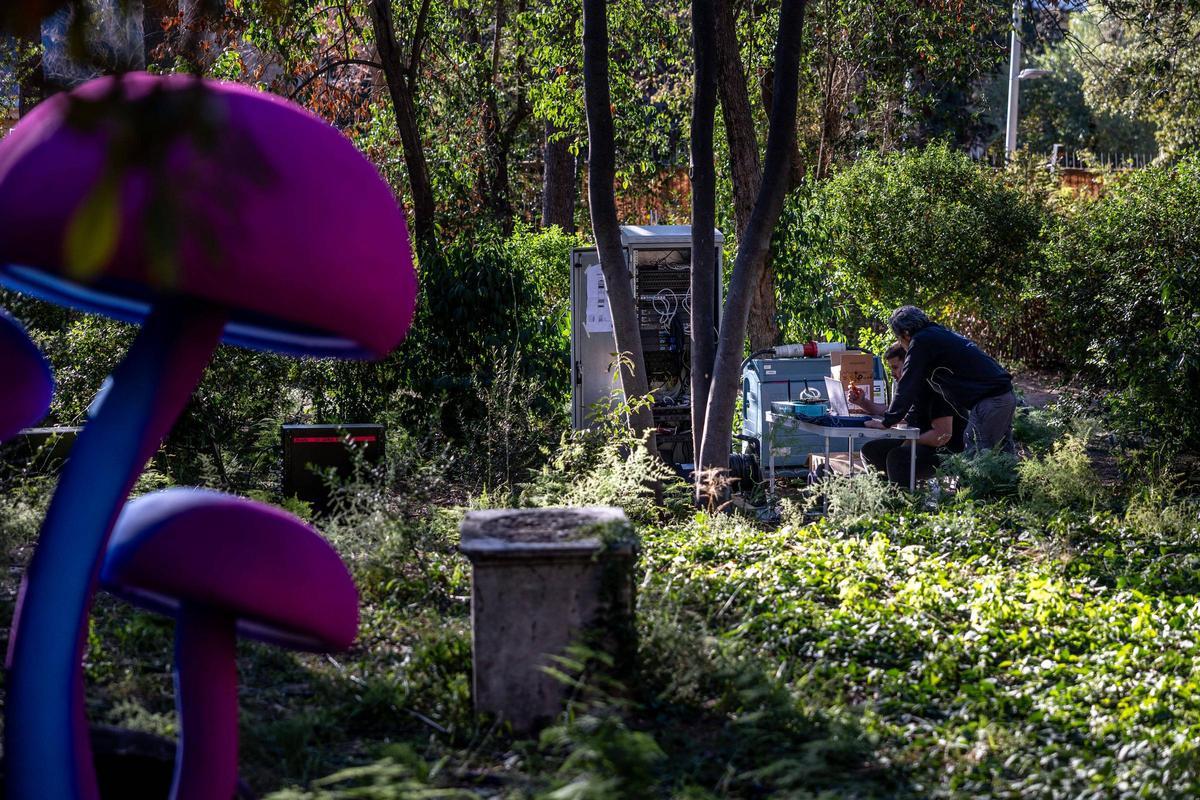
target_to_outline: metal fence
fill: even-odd
[[[1036,160],[1044,164],[1047,168],[1056,169],[1101,170],[1139,169],[1152,165],[1158,156],[1152,153],[1132,152],[1096,152],[1088,150],[1071,149],[1061,145],[1055,145],[1051,152],[1035,155]],[[978,162],[996,168],[1002,168],[1006,162],[1004,154],[989,152],[971,155]]]

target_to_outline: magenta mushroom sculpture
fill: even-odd
[[[53,393],[54,383],[48,364],[19,323],[4,310],[0,308],[0,376],[3,376],[4,388],[0,392],[0,441],[7,440],[22,429],[40,421],[48,410]]]
[[[288,354],[357,358],[382,357],[402,340],[412,322],[417,279],[404,215],[378,171],[338,130],[294,104],[243,85],[133,73],[92,81],[37,105],[0,143],[0,283],[46,300],[141,324],[142,328],[125,359],[113,373],[111,391],[77,439],[51,502],[22,589],[10,638],[4,731],[8,798],[97,798],[85,722],[81,662],[91,598],[110,531],[134,481],[178,416],[219,341]]]
[[[181,725],[171,800],[202,800],[233,797],[237,782],[237,681],[235,639],[237,635],[297,650],[317,652],[340,651],[350,646],[358,630],[357,593],[348,571],[333,548],[307,524],[279,508],[209,490],[176,488],[146,495],[129,502],[118,517],[101,573],[102,587],[138,606],[171,616],[176,619],[175,660],[176,701]]]

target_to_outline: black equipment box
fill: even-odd
[[[281,427],[283,454],[282,494],[286,497],[295,496],[312,504],[315,511],[323,513],[330,510],[331,496],[323,474],[332,468],[340,480],[353,478],[356,455],[351,448],[361,453],[362,462],[369,466],[377,465],[382,461],[385,451],[385,428],[379,424],[312,425],[300,424],[288,424]]]
[[[78,434],[82,430],[82,426],[54,426],[23,429],[13,440],[4,446],[3,460],[6,465],[15,466],[19,464],[35,472],[51,472],[60,468],[67,458]]]

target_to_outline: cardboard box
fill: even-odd
[[[874,358],[870,353],[856,352],[831,353],[831,375],[847,387],[852,382],[865,389],[872,386],[874,381]]]
[[[885,400],[885,388],[883,382],[874,380],[874,356],[870,353],[850,351],[830,353],[831,367],[831,377],[841,382],[844,388],[848,389],[851,381],[864,390],[875,403],[883,404]],[[862,409],[852,404],[852,412],[856,413]]]

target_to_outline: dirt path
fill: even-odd
[[[1028,372],[1015,374],[1013,380],[1014,386],[1026,405],[1036,408],[1044,408],[1049,405],[1056,403],[1061,399],[1062,389],[1061,377],[1050,373]]]

